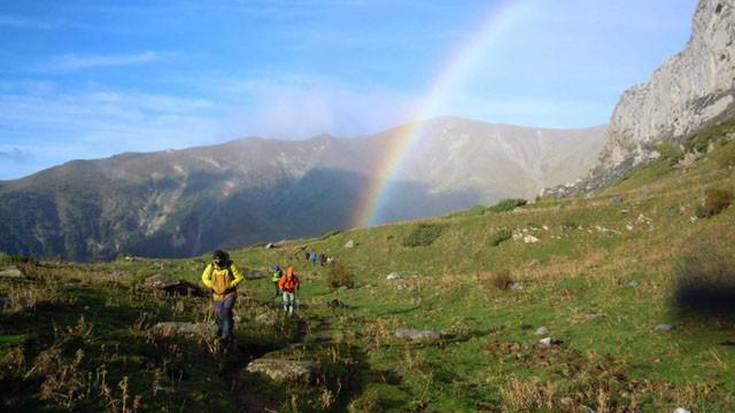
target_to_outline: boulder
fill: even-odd
[[[548,327],[542,326],[535,331],[535,335],[540,336],[547,336],[549,333]]]
[[[189,322],[160,322],[153,326],[151,329],[152,334],[157,337],[188,337],[211,336],[216,334],[217,330],[217,326],[213,324]]]
[[[344,248],[349,249],[350,249],[354,248],[355,244],[354,240],[349,240],[344,244]]]
[[[198,286],[187,281],[179,280],[171,276],[162,274],[156,274],[145,279],[142,283],[143,288],[159,290],[163,291],[169,295],[192,296],[202,296],[206,295],[203,289]]]
[[[275,248],[275,244],[271,243],[268,243],[265,245],[265,249],[271,249]]]
[[[627,285],[632,288],[636,288],[641,284],[636,280],[631,280]]]
[[[278,382],[309,382],[314,375],[317,369],[315,363],[311,361],[299,361],[283,359],[267,358],[263,358],[252,361],[248,364],[246,370],[251,373],[261,373],[267,376],[272,380]]]
[[[690,410],[687,409],[682,407],[677,407],[674,411],[674,413],[691,413]]]
[[[22,270],[15,266],[6,266],[8,267],[4,267],[0,268],[0,278],[23,278],[24,274]]]
[[[394,331],[394,337],[398,338],[414,340],[427,340],[438,339],[442,336],[439,332],[431,330],[423,330],[413,329],[399,328]]]
[[[156,274],[145,279],[142,284],[143,287],[158,289],[163,289],[167,287],[173,286],[178,284],[179,280],[171,276],[162,274]]]
[[[546,337],[540,340],[539,341],[539,345],[543,346],[544,347],[549,347],[553,345],[558,345],[562,344],[562,341],[551,337]]]
[[[389,281],[396,280],[400,278],[400,276],[398,273],[394,272],[392,272],[385,277],[385,279]]]

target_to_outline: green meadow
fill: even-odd
[[[3,411],[176,412],[228,411],[475,412],[670,412],[679,406],[694,412],[735,412],[735,347],[728,344],[735,336],[728,306],[713,308],[714,301],[726,301],[735,281],[735,208],[729,206],[735,186],[735,144],[731,124],[701,133],[682,147],[661,148],[662,157],[636,169],[604,189],[568,198],[541,198],[529,204],[510,201],[425,220],[327,233],[318,238],[284,241],[271,248],[259,246],[231,251],[232,259],[249,274],[241,287],[236,312],[238,346],[224,351],[210,335],[162,336],[154,333],[157,322],[213,322],[207,296],[181,295],[141,287],[146,278],[161,273],[196,284],[209,257],[171,260],[138,258],[86,264],[45,261],[3,256],[3,265],[21,269],[22,277],[0,277],[0,297],[7,297],[0,318],[0,377]],[[286,318],[272,297],[269,269],[273,264],[293,265],[302,279],[298,317]],[[314,368],[306,379],[278,381],[246,369],[249,362],[260,358],[309,361]],[[334,264],[323,267],[305,262],[304,250],[320,251],[336,259]],[[427,330],[430,336],[416,339],[395,336],[400,329]],[[549,346],[539,341],[551,337]]]

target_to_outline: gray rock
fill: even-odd
[[[413,329],[399,328],[394,331],[394,337],[398,338],[414,340],[429,340],[438,339],[442,336],[439,332],[431,330],[423,330]]]
[[[355,244],[354,240],[349,240],[344,244],[344,248],[348,249],[352,249],[355,245]]]
[[[548,347],[554,345],[558,345],[562,344],[562,341],[551,337],[546,337],[540,340],[539,341],[539,345],[543,346],[544,347]]]
[[[215,335],[217,331],[217,326],[213,324],[189,322],[160,322],[153,326],[151,329],[152,334],[157,337],[189,337],[208,336]]]
[[[674,411],[673,413],[691,413],[690,410],[687,409],[682,407],[677,407]]]
[[[512,282],[508,285],[508,289],[513,290],[521,290],[523,289],[523,285],[520,283],[516,282]]]
[[[174,286],[179,284],[179,280],[171,276],[162,274],[156,274],[145,279],[142,284],[144,287],[158,289],[163,289],[169,287]]]
[[[272,243],[268,243],[265,245],[265,249],[270,249],[275,248],[275,245]]]
[[[636,288],[641,284],[636,280],[631,280],[627,285],[632,288]]]
[[[0,268],[0,278],[23,278],[24,274],[22,270],[15,266],[6,266],[8,267],[4,267]]]
[[[670,324],[657,324],[655,328],[656,331],[667,332],[671,331],[675,329],[675,326]]]
[[[393,272],[389,274],[385,277],[385,279],[390,281],[399,279],[400,277],[399,273]]]
[[[623,201],[623,197],[619,195],[614,195],[609,200],[612,205],[618,205],[622,203]]]
[[[246,370],[251,373],[260,373],[265,375],[274,381],[279,382],[300,382],[304,383],[309,382],[316,372],[316,363],[309,361],[299,361],[270,358],[263,358],[252,361],[248,365]]]
[[[535,331],[535,335],[540,336],[547,336],[549,333],[548,327],[542,326]]]

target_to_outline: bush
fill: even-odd
[[[716,160],[719,167],[724,169],[729,168],[735,166],[735,143],[731,142],[724,146],[721,152],[716,155]]]
[[[678,310],[704,314],[735,315],[735,255],[732,250],[731,242],[723,236],[709,236],[701,239],[695,238],[689,241],[690,245],[689,249],[679,258],[674,267],[675,282],[674,295],[674,303]]]
[[[733,201],[734,196],[732,192],[728,190],[713,188],[711,188],[705,191],[705,199],[704,204],[698,207],[696,211],[696,216],[699,218],[707,218],[718,214],[728,208]]]
[[[339,262],[335,262],[329,267],[327,276],[326,280],[328,288],[335,288],[346,287],[350,288],[354,287],[354,282],[353,275],[345,265]]]
[[[508,270],[493,273],[489,280],[489,285],[500,290],[506,290],[510,288],[514,283],[514,281],[509,271]]]
[[[656,147],[657,152],[660,154],[660,158],[665,161],[671,166],[675,165],[683,158],[684,154],[682,150],[678,147],[667,141],[660,141]]]
[[[445,225],[431,224],[426,224],[424,223],[419,225],[403,240],[402,245],[408,247],[428,246],[432,244],[443,232],[445,228]]]
[[[488,211],[496,213],[511,211],[519,207],[523,206],[527,204],[527,200],[523,199],[504,199],[492,206],[487,209]]]
[[[490,244],[493,246],[497,246],[501,243],[511,238],[512,236],[512,231],[508,229],[500,229],[493,234],[490,240]]]

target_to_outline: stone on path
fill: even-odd
[[[636,288],[641,284],[636,280],[631,280],[627,285],[632,288]]]
[[[355,245],[355,244],[354,240],[349,240],[344,244],[344,248],[348,249],[352,249]]]
[[[422,340],[439,339],[441,336],[439,332],[431,330],[423,330],[413,329],[399,328],[394,331],[394,337],[398,338],[402,338],[414,340]]]
[[[262,358],[253,361],[248,364],[246,370],[251,373],[260,373],[264,374],[276,382],[306,382],[310,381],[316,370],[316,364],[311,361],[299,361],[282,359],[268,358]]]
[[[674,411],[674,413],[691,413],[690,410],[687,409],[682,407],[677,407]]]

